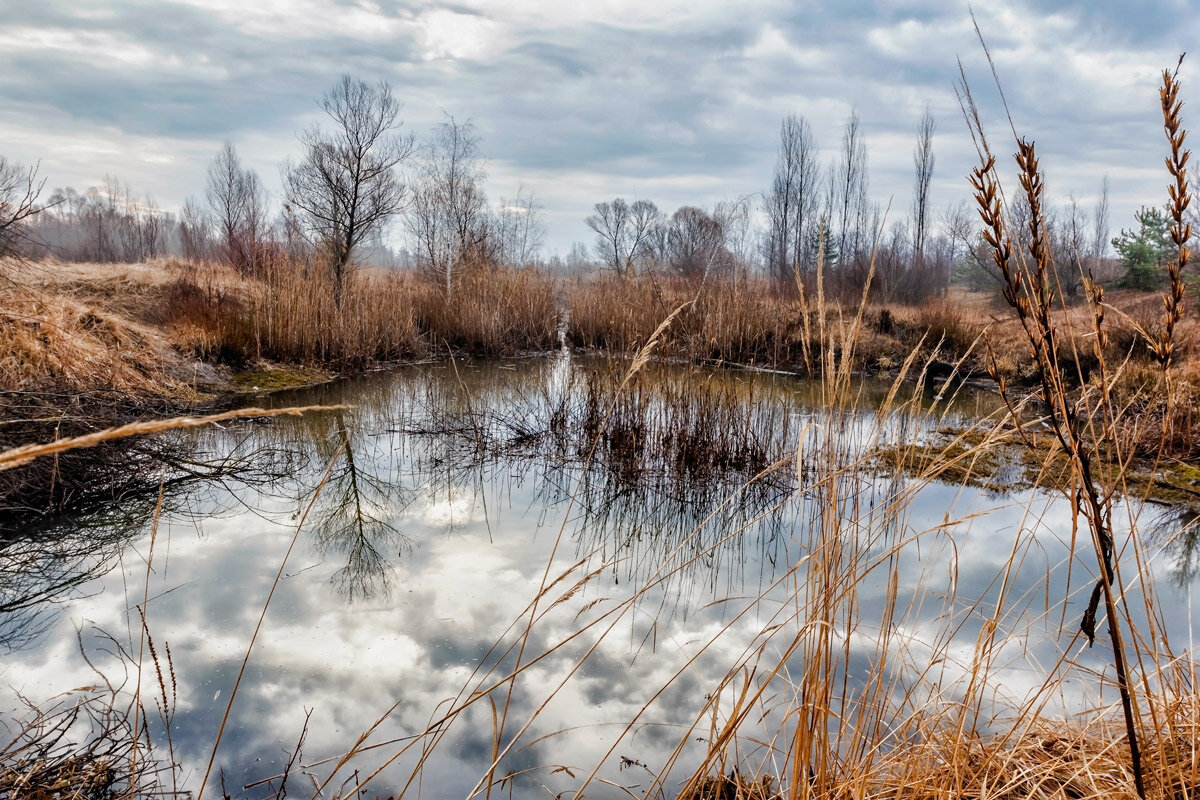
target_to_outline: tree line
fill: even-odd
[[[401,104],[386,81],[372,84],[345,75],[317,101],[326,119],[298,134],[299,156],[281,165],[283,193],[276,214],[256,172],[243,164],[233,143],[225,143],[209,164],[202,196],[189,198],[176,216],[112,177],[85,191],[57,190],[40,202],[44,186],[36,171],[0,159],[0,256],[19,253],[81,261],[137,261],[172,253],[194,260],[217,259],[251,274],[276,255],[322,263],[332,278],[337,299],[349,268],[363,261],[416,267],[449,294],[463,271],[473,266],[540,264],[545,228],[537,199],[526,189],[493,207],[486,197],[487,172],[476,127],[447,116],[424,142],[401,130]],[[853,112],[845,123],[836,156],[824,163],[810,122],[793,113],[781,120],[777,157],[769,185],[760,193],[703,207],[686,204],[668,215],[647,199],[600,201],[583,221],[594,235],[591,257],[576,246],[569,259],[573,266],[589,264],[628,278],[653,269],[705,281],[712,274],[763,272],[782,286],[809,289],[821,279],[828,291],[860,292],[870,272],[873,291],[884,300],[915,301],[943,291],[953,279],[982,289],[997,282],[966,201],[935,211],[930,197],[935,165],[935,119],[927,109],[915,128],[912,196],[904,213],[871,199],[868,152],[860,118]],[[1138,227],[1109,240],[1107,178],[1090,215],[1073,198],[1049,215],[1048,238],[1070,294],[1085,274],[1139,288],[1156,285],[1164,234],[1156,208],[1138,212]],[[388,225],[401,219],[409,246],[398,255],[387,244]],[[1024,210],[1017,200],[1009,210],[1019,228]],[[1119,259],[1107,258],[1111,243]]]
[[[8,217],[0,221],[1,253],[97,262],[138,261],[173,253],[192,260],[217,259],[252,274],[277,254],[319,262],[329,269],[338,299],[349,268],[363,260],[397,261],[385,242],[388,224],[402,218],[413,245],[405,258],[451,292],[460,271],[472,265],[533,263],[538,259],[545,231],[537,199],[524,188],[492,209],[485,195],[486,170],[478,151],[479,137],[473,125],[447,117],[424,143],[400,131],[402,105],[385,81],[372,85],[345,75],[318,100],[327,122],[309,127],[299,135],[300,156],[283,164],[281,210],[272,218],[269,199],[255,170],[244,165],[234,145],[227,141],[209,164],[202,198],[189,197],[177,215],[161,210],[149,195],[139,197],[114,177],[84,192],[57,189],[42,204],[37,201],[44,187],[35,168],[23,169],[0,159],[0,208]]]

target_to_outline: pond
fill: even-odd
[[[843,470],[861,454],[972,425],[998,408],[995,397],[965,388],[947,394],[862,380],[831,411],[828,386],[785,375],[651,363],[622,388],[630,364],[562,354],[533,360],[421,364],[264,399],[273,406],[320,404],[345,408],[162,435],[176,457],[162,476],[162,497],[142,496],[13,536],[0,553],[0,712],[20,720],[25,699],[41,704],[85,695],[105,680],[140,690],[151,737],[182,764],[167,786],[198,790],[228,709],[208,786],[238,796],[271,796],[288,770],[290,794],[463,797],[492,784],[523,796],[586,789],[589,796],[674,795],[682,779],[704,759],[744,687],[777,683],[754,698],[753,720],[742,724],[739,758],[765,760],[803,694],[813,652],[831,656],[847,697],[886,699],[895,720],[914,709],[985,695],[969,723],[983,729],[1034,701],[1048,713],[1068,714],[1115,701],[1105,638],[1089,649],[1076,630],[1096,573],[1086,547],[1072,557],[1071,506],[1055,494],[1004,483],[1012,464],[992,453],[987,474],[965,486],[922,481],[880,459]],[[1178,612],[1163,615],[1170,640],[1190,649],[1192,573],[1177,511],[1138,504],[1117,511],[1141,516],[1145,561],[1137,589]],[[823,651],[811,639],[814,608],[832,631]],[[366,734],[349,765],[337,759]]]

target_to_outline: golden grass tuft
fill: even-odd
[[[10,391],[35,391],[49,389],[83,392],[102,389],[161,396],[182,389],[165,368],[173,359],[170,340],[162,331],[66,294],[0,281],[0,304],[5,309],[0,315],[0,387]]]
[[[554,277],[536,268],[472,267],[464,272],[455,284],[451,295],[447,296],[442,286],[426,281],[411,280],[409,301],[418,327],[433,353],[443,353],[448,350],[487,357],[511,356],[522,353],[542,352],[559,347],[560,314],[557,282]]]

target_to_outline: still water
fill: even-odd
[[[163,477],[163,497],[137,497],[12,541],[0,554],[0,712],[14,720],[25,698],[38,702],[108,680],[135,687],[140,651],[145,697],[167,692],[182,787],[197,790],[249,643],[263,617],[215,759],[227,792],[255,797],[269,794],[301,737],[305,740],[290,777],[289,793],[307,796],[333,773],[336,759],[373,725],[366,751],[332,777],[323,796],[351,790],[384,764],[362,796],[463,797],[479,787],[500,752],[493,778],[523,796],[574,789],[596,767],[589,796],[641,796],[678,748],[674,773],[682,777],[702,756],[710,733],[704,707],[733,667],[771,662],[780,611],[801,592],[813,521],[835,491],[815,484],[832,453],[910,441],[993,412],[995,399],[965,390],[879,414],[890,386],[865,382],[854,389],[855,402],[831,417],[819,385],[786,376],[652,364],[612,402],[627,365],[563,355],[526,361],[426,364],[263,399],[269,405],[346,405],[344,409],[165,435],[177,457]],[[867,672],[882,625],[889,630],[894,668],[911,698],[952,702],[964,679],[982,621],[999,601],[1006,608],[989,682],[998,709],[1021,707],[1064,657],[1085,670],[1106,670],[1102,641],[1089,651],[1073,633],[1095,570],[1084,554],[1070,558],[1070,506],[1035,489],[998,489],[1007,468],[999,458],[973,487],[921,484],[887,467],[844,479],[834,494],[862,559],[889,566],[856,578],[856,624],[846,631],[848,662]],[[1175,511],[1147,506],[1139,512],[1150,561],[1143,585],[1158,593],[1177,652],[1190,647],[1192,578]],[[1094,679],[1064,675],[1047,710],[1066,714],[1115,698]],[[396,755],[432,725],[438,740],[412,785],[421,747]],[[145,652],[140,607],[165,672],[161,690]],[[789,698],[780,695],[762,713],[763,731],[780,726]],[[900,612],[882,624],[890,571],[897,575]],[[147,701],[153,736],[164,742],[160,713]],[[516,681],[500,681],[518,662],[524,668]],[[463,704],[451,725],[437,721]]]

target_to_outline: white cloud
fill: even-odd
[[[385,40],[406,30],[409,24],[406,20],[384,14],[376,3],[359,3],[350,6],[330,0],[260,0],[250,3],[239,0],[168,0],[168,2],[192,8],[217,17],[234,29],[268,39],[310,39],[334,35],[371,40]]]
[[[504,46],[500,26],[491,19],[439,9],[420,16],[418,23],[423,32],[424,56],[428,60],[443,59],[481,59],[495,54]]]
[[[178,57],[139,41],[134,36],[120,35],[102,31],[73,30],[60,28],[38,28],[27,26],[0,27],[0,47],[9,53],[51,53],[68,60],[80,60],[103,66],[107,69],[119,68],[178,67],[182,63]]]

